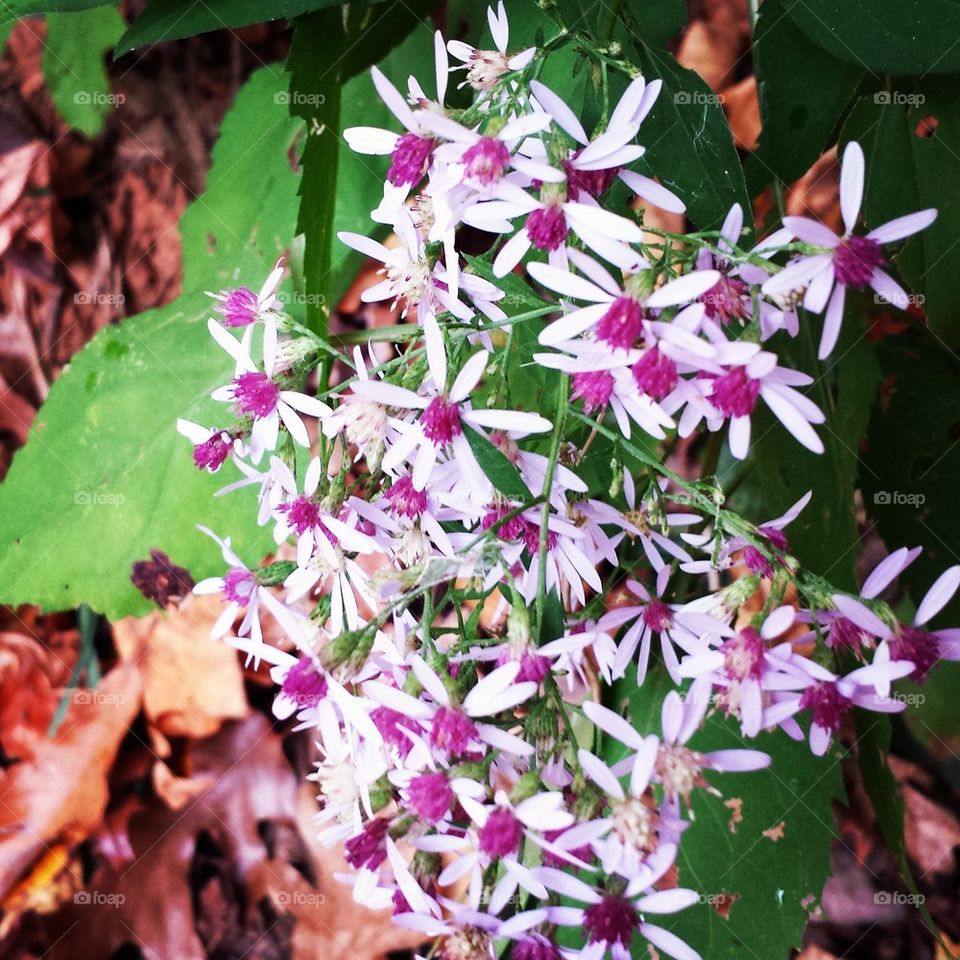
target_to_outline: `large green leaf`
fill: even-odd
[[[22,17],[45,13],[76,12],[104,5],[103,0],[4,0],[0,5],[0,23],[12,22]]]
[[[868,227],[921,208],[935,207],[939,214],[934,224],[906,242],[895,263],[911,293],[923,297],[920,302],[932,329],[951,346],[960,345],[960,316],[955,305],[960,301],[960,251],[955,242],[960,230],[960,197],[954,187],[960,163],[960,80],[955,77],[929,77],[921,83],[862,102],[844,127],[843,140],[858,139],[866,153],[867,175],[864,215]],[[926,119],[935,120],[935,132],[928,131]]]
[[[639,165],[657,177],[686,203],[689,218],[701,229],[717,228],[733,203],[739,203],[746,212],[750,209],[743,173],[726,118],[717,97],[695,72],[681,67],[671,55],[639,41],[636,46],[639,64],[645,76],[663,79],[663,89],[641,131],[641,140],[648,148]]]
[[[230,467],[214,478],[194,469],[188,443],[175,432],[177,416],[208,424],[222,422],[226,409],[208,398],[211,390],[231,379],[232,363],[210,339],[204,323],[212,308],[208,297],[199,291],[102,331],[61,374],[0,490],[0,541],[11,545],[0,558],[0,600],[11,603],[33,602],[50,609],[69,608],[83,602],[112,618],[145,611],[148,605],[129,582],[131,564],[157,546],[200,578],[222,568],[217,548],[193,526],[200,522],[234,538],[236,546],[252,563],[270,546],[255,524],[255,510],[248,491],[214,501],[213,492],[236,475]],[[215,148],[210,191],[196,200],[182,220],[186,276],[202,290],[226,282],[256,283],[269,269],[283,239],[295,235],[297,178],[287,158],[294,124],[282,110],[274,130],[251,141],[250,131],[262,128],[265,102],[273,104],[272,91],[285,91],[285,77],[267,69],[255,74],[238,96]],[[235,264],[243,273],[233,277],[216,268],[210,246],[220,251],[216,263]]]
[[[774,177],[789,183],[799,178],[812,164],[826,147],[843,111],[853,97],[864,70],[832,56],[810,40],[785,13],[784,6],[791,0],[766,0],[760,7],[753,40],[754,64],[758,81],[762,128],[758,147],[747,163],[752,195]]]
[[[786,11],[809,38],[835,57],[878,74],[946,74],[960,71],[960,4],[955,0],[786,0]]]
[[[175,419],[181,415],[202,423],[215,423],[224,416],[224,406],[208,399],[210,391],[228,381],[233,371],[228,357],[212,343],[205,327],[211,304],[204,294],[194,294],[101,331],[61,374],[0,490],[0,538],[7,546],[0,560],[0,601],[14,604],[30,602],[52,610],[74,607],[83,602],[112,619],[145,612],[150,606],[129,581],[131,565],[157,547],[198,577],[218,573],[223,565],[215,545],[195,529],[197,522],[234,537],[235,547],[253,563],[269,549],[269,539],[254,527],[255,504],[249,490],[216,500],[212,494],[233,476],[229,469],[214,478],[194,468],[188,443],[175,432]]]
[[[304,119],[307,126],[307,136],[300,160],[303,173],[300,186],[301,199],[296,231],[304,236],[304,274],[307,299],[307,322],[315,331],[325,334],[329,315],[329,283],[333,238],[333,223],[338,187],[338,171],[341,100],[340,66],[338,61],[329,61],[316,54],[329,43],[336,49],[344,44],[345,36],[340,10],[332,9],[310,14],[295,21],[293,42],[287,64],[290,74],[288,101],[290,115]]]
[[[804,392],[825,411],[827,422],[816,427],[826,449],[819,455],[802,448],[762,403],[753,416],[751,453],[746,465],[726,465],[726,471],[748,470],[747,477],[734,496],[733,507],[758,522],[778,516],[807,492],[812,490],[812,500],[786,531],[792,552],[810,571],[825,577],[842,589],[855,588],[854,567],[860,541],[855,506],[858,448],[865,431],[880,379],[872,348],[851,318],[847,319],[835,356],[841,358],[830,367],[815,362],[814,343],[819,337],[819,320],[804,314],[800,339],[792,340],[783,335],[771,344],[785,365],[811,373],[816,382]]]
[[[960,472],[960,390],[960,364],[954,354],[945,350],[924,330],[881,340],[879,355],[884,378],[884,402],[874,408],[862,461],[861,479],[866,510],[889,549],[923,544],[925,550],[900,578],[908,588],[914,604],[918,604],[932,583],[960,554],[960,503],[957,498],[955,478]],[[960,665],[946,662],[936,669],[923,687],[903,691],[917,694],[917,701],[905,717],[922,740],[959,732],[955,697]],[[956,624],[960,618],[960,599],[955,599],[935,621],[935,626]],[[936,398],[936,411],[931,415],[931,398]]]
[[[102,6],[74,13],[51,13],[46,16],[47,29],[42,60],[45,83],[61,117],[73,127],[92,137],[101,131],[105,117],[117,101],[111,93],[104,62],[105,52],[114,46],[124,29],[125,23],[114,6]]]
[[[287,75],[277,66],[265,66],[251,75],[222,124],[220,137],[215,146],[205,192],[190,205],[181,219],[185,290],[215,290],[240,283],[254,286],[272,264],[289,246],[293,236],[292,219],[297,208],[297,177],[290,165],[289,154],[303,128],[301,121],[289,116],[287,108]]]
[[[817,759],[805,742],[795,743],[779,730],[744,741],[737,725],[714,713],[687,744],[697,752],[748,747],[767,751],[774,761],[765,771],[706,775],[719,797],[697,789],[693,797],[691,825],[684,833],[677,862],[677,884],[698,890],[704,901],[683,911],[664,924],[710,960],[743,960],[744,956],[778,960],[800,945],[804,926],[818,901],[829,870],[829,844],[837,835],[832,816],[832,802],[842,796],[841,766],[835,753]],[[640,689],[629,676],[615,685],[610,706],[625,711],[633,726],[642,733],[660,733],[660,707],[672,684],[662,669],[650,673]],[[603,754],[609,762],[620,758],[623,750],[605,738]]]
[[[197,2],[193,0],[151,0],[119,41],[115,54],[120,56],[142,46],[178,39],[224,28],[234,28],[276,19],[290,19],[315,11],[340,6],[340,0],[218,0],[214,3]]]

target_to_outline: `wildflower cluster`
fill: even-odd
[[[761,399],[800,445],[819,453],[824,412],[801,391],[812,378],[779,362],[777,345],[825,310],[821,357],[835,346],[847,289],[871,286],[894,304],[907,296],[884,270],[884,246],[930,224],[934,210],[908,215],[865,234],[856,233],[864,176],[861,149],[847,145],[841,178],[842,238],[811,219],[784,217],[782,229],[744,250],[742,209],[733,207],[720,230],[674,237],[643,227],[642,204],[683,211],[680,198],[630,167],[643,156],[643,122],[660,94],[659,80],[634,76],[591,133],[563,100],[538,79],[543,59],[537,48],[512,52],[503,4],[489,16],[495,51],[436,38],[436,98],[411,78],[407,98],[374,68],[373,81],[401,130],[354,128],[344,133],[353,150],[390,158],[381,202],[371,216],[394,235],[387,244],[346,232],[340,241],[383,263],[382,280],[362,294],[366,301],[391,301],[403,319],[391,356],[357,348],[342,360],[354,373],[329,383],[331,345],[286,316],[276,295],[282,264],[257,294],[246,288],[219,293],[210,335],[235,363],[235,377],[212,395],[225,404],[223,420],[211,428],[180,421],[198,468],[216,472],[230,459],[259,495],[259,523],[272,527],[277,550],[270,563],[249,566],[220,538],[225,573],[195,587],[225,599],[215,632],[274,671],[277,713],[315,731],[321,756],[316,771],[323,839],[344,844],[356,899],[439,942],[443,958],[492,958],[506,941],[516,960],[625,958],[648,943],[662,955],[689,960],[698,954],[656,920],[698,901],[698,892],[671,884],[694,792],[723,790],[729,777],[766,767],[772,758],[753,748],[700,752],[696,736],[709,710],[735,718],[745,739],[776,727],[823,755],[852,707],[889,713],[903,708],[890,686],[904,676],[921,682],[941,658],[960,659],[960,632],[927,627],[960,586],[960,567],[949,568],[930,589],[911,624],[902,622],[880,596],[920,551],[897,549],[868,577],[858,597],[841,593],[797,565],[785,531],[809,500],[759,527],[728,510],[710,478],[686,480],[650,453],[669,436],[724,429],[735,458],[749,453],[752,417]],[[654,670],[671,678],[658,732],[641,733],[602,700],[621,677],[642,686]],[[465,109],[444,105],[451,54],[474,97]],[[619,453],[600,484],[588,477],[589,447],[603,440]],[[534,309],[508,315],[505,289],[521,266]],[[468,259],[459,247],[466,234],[485,237],[489,255]],[[517,377],[541,384],[536,410],[518,399]],[[284,647],[264,641],[262,617],[274,620]],[[758,593],[765,599],[753,615],[743,605]],[[575,950],[564,927],[580,931]]]

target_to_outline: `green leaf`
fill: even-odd
[[[914,604],[918,604],[933,581],[960,556],[960,503],[956,495],[956,477],[960,471],[960,394],[956,388],[960,378],[960,363],[952,352],[944,350],[928,332],[920,329],[881,340],[878,350],[884,382],[883,402],[874,407],[862,460],[861,479],[866,510],[889,549],[924,544],[923,552],[900,578],[909,587]],[[960,599],[954,599],[935,623],[954,623],[960,614]]]
[[[746,482],[735,493],[734,507],[758,523],[780,515],[809,490],[813,497],[799,517],[786,529],[791,551],[810,571],[825,577],[842,589],[855,589],[854,564],[860,542],[854,501],[859,443],[864,435],[879,381],[879,374],[871,345],[864,340],[853,319],[847,318],[835,356],[841,358],[832,369],[816,362],[814,342],[819,338],[818,319],[802,314],[800,338],[780,338],[773,344],[784,365],[812,374],[816,383],[805,392],[826,413],[826,423],[815,428],[826,446],[824,454],[815,454],[802,448],[762,402],[752,418],[752,442]],[[727,463],[725,472],[744,468]]]
[[[8,546],[0,559],[0,599],[8,604],[33,603],[50,610],[69,609],[83,602],[112,619],[146,612],[151,606],[130,583],[131,564],[158,547],[198,578],[223,571],[218,548],[193,526],[202,522],[222,535],[232,535],[239,554],[253,564],[269,549],[269,538],[255,528],[255,501],[247,490],[214,500],[215,491],[233,478],[228,469],[213,477],[194,468],[188,443],[174,429],[178,415],[203,423],[217,423],[225,408],[209,399],[209,392],[230,380],[233,364],[211,341],[205,327],[211,304],[205,294],[194,294],[102,330],[62,373],[38,415],[25,447],[18,452],[0,492],[0,536]]]
[[[104,62],[105,52],[112,48],[123,31],[125,23],[114,6],[101,6],[75,13],[49,13],[46,18],[47,30],[42,59],[45,84],[62,119],[91,138],[102,130],[105,117],[117,102],[111,93]]]
[[[347,48],[340,64],[341,76],[346,79],[353,78],[375,64],[379,64],[415,30],[428,39],[429,45],[417,46],[417,57],[408,56],[403,63],[404,73],[401,79],[404,83],[411,72],[424,73],[422,80],[429,94],[427,79],[432,73],[426,68],[433,64],[433,26],[427,18],[436,5],[434,0],[395,0],[391,2],[351,4],[346,28]],[[344,97],[344,112],[346,115],[348,99]]]
[[[757,150],[748,161],[748,173],[752,171],[751,196],[774,176],[789,184],[805,173],[827,146],[843,112],[853,97],[865,70],[834,57],[812,42],[785,13],[785,5],[792,0],[766,0],[759,8],[752,49],[758,82],[762,129]]]
[[[645,76],[662,78],[663,88],[642,129],[642,141],[648,149],[638,166],[657,177],[686,203],[688,217],[701,229],[718,228],[732,204],[737,203],[747,212],[750,208],[743,172],[725,115],[716,96],[697,74],[680,66],[672,55],[638,41],[638,63]]]
[[[235,28],[277,19],[290,19],[316,11],[340,7],[340,0],[219,0],[215,3],[199,3],[194,0],[151,0],[120,40],[114,53],[117,57],[143,46],[178,39],[225,28]]]
[[[287,64],[290,73],[289,110],[291,115],[303,119],[307,125],[307,136],[300,160],[303,173],[300,186],[301,200],[296,232],[305,235],[304,272],[307,300],[307,324],[316,332],[325,335],[330,306],[328,291],[332,251],[334,210],[338,187],[337,180],[341,102],[340,68],[337,61],[330,62],[316,54],[330,44],[336,50],[345,40],[342,16],[337,8],[302,17],[294,23],[294,37]]]
[[[786,7],[787,13],[811,40],[837,58],[878,74],[948,74],[960,71],[960,46],[956,42],[960,32],[960,4],[955,0],[791,0]]]
[[[929,207],[937,208],[938,218],[930,227],[906,241],[895,262],[909,292],[923,299],[919,301],[933,330],[951,346],[960,345],[960,315],[955,308],[960,296],[960,250],[955,243],[960,231],[960,197],[953,187],[957,173],[957,157],[960,153],[960,77],[930,77],[916,85],[904,84],[905,89],[879,93],[870,101],[862,100],[843,129],[843,141],[857,138],[866,153],[866,179],[864,221],[871,228],[891,218]],[[935,118],[936,128],[932,135],[922,135],[926,118]]]
[[[484,473],[500,493],[512,500],[524,501],[529,499],[531,495],[518,470],[505,455],[480,433],[464,423],[463,431],[472,451]]]
[[[784,958],[801,943],[802,933],[830,872],[829,855],[831,840],[836,837],[831,804],[844,795],[839,761],[835,755],[814,758],[805,742],[795,742],[781,732],[764,733],[744,743],[737,725],[714,712],[689,742],[689,747],[701,753],[719,749],[755,748],[769,753],[774,761],[769,769],[745,773],[706,773],[709,783],[722,793],[718,797],[699,789],[694,792],[690,827],[685,831],[677,862],[677,884],[702,892],[705,901],[664,920],[670,929],[710,960],[741,960],[745,957]],[[639,689],[629,676],[615,684],[610,704],[615,710],[625,705],[632,725],[642,733],[660,733],[660,707],[672,684],[662,670],[652,671]],[[621,747],[605,738],[602,754],[609,764],[624,755]]]
[[[616,15],[612,37],[625,43],[628,36],[636,37],[656,46],[664,46],[681,30],[687,19],[687,6],[684,0],[650,0],[634,9],[628,4],[622,4]],[[609,18],[612,13],[612,8],[604,6],[604,10]]]
[[[0,5],[0,23],[14,22],[22,17],[39,14],[82,11],[103,5],[103,0],[4,0]]]
[[[100,332],[60,375],[0,490],[0,540],[11,545],[0,557],[0,602],[34,602],[48,609],[65,609],[84,602],[112,619],[145,612],[150,606],[128,580],[132,563],[158,547],[199,578],[223,571],[218,548],[193,527],[198,522],[232,538],[240,555],[253,564],[270,548],[270,540],[255,524],[255,505],[249,490],[215,500],[212,493],[237,476],[229,466],[214,478],[194,468],[188,443],[175,431],[178,416],[211,425],[224,421],[225,407],[209,399],[209,393],[232,377],[232,361],[210,340],[205,322],[211,311],[209,296],[196,291],[161,309],[149,311]],[[295,234],[297,178],[287,159],[294,124],[282,109],[275,129],[251,146],[251,130],[264,126],[264,99],[285,88],[285,77],[267,69],[254,74],[238,96],[215,148],[209,191],[194,201],[182,220],[186,276],[201,289],[215,289],[220,281],[256,283],[269,269],[280,244]],[[227,277],[215,267],[210,244],[243,269],[243,276]]]
[[[294,232],[290,218],[297,207],[297,178],[288,156],[302,130],[302,122],[287,115],[287,74],[275,66],[267,66],[253,73],[238,94],[221,127],[221,133],[215,145],[205,192],[188,207],[180,222],[184,268],[183,288],[188,291],[205,290],[214,291],[240,283],[255,287],[279,256],[289,248]]]

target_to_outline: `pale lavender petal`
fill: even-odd
[[[575,140],[581,144],[586,144],[588,140],[586,133],[573,111],[561,98],[542,83],[535,80],[529,85],[537,101],[559,126]]]
[[[952,598],[960,584],[960,566],[956,565],[949,568],[936,580],[927,593],[920,605],[915,618],[915,624],[919,626],[925,624],[937,614]]]
[[[665,284],[653,292],[645,301],[648,306],[658,308],[689,302],[697,298],[715,285],[720,278],[719,272],[714,270],[697,270]]]
[[[879,595],[920,553],[921,548],[910,549],[903,546],[889,555],[875,567],[864,583],[860,593],[864,598],[872,599]]]
[[[783,223],[798,240],[818,246],[832,248],[836,247],[840,238],[831,230],[823,224],[810,218],[798,216],[784,216]]]
[[[730,749],[710,752],[706,755],[709,759],[712,767],[723,772],[747,772],[767,768],[771,763],[771,757],[767,754],[757,750],[741,749]]]
[[[845,286],[837,283],[829,299],[825,316],[821,339],[818,351],[818,359],[822,360],[827,358],[835,347],[841,328],[843,318],[845,302]]]
[[[930,208],[891,220],[868,233],[866,237],[881,243],[889,243],[906,237],[921,231],[934,222],[937,216],[937,209]]]
[[[844,594],[834,594],[831,598],[841,614],[866,632],[880,638],[889,639],[892,635],[889,626],[863,604],[857,600]]]
[[[900,309],[907,309],[911,300],[901,286],[882,270],[875,268],[872,273],[869,281],[870,285],[884,300]]]
[[[651,944],[674,960],[702,960],[701,955],[675,934],[661,927],[647,923],[642,923],[639,928],[641,935]]]
[[[611,710],[593,701],[585,701],[582,707],[583,711],[589,720],[606,733],[624,745],[635,750],[642,749],[645,739],[625,720]]]
[[[849,234],[855,225],[858,217],[862,200],[864,183],[864,156],[861,147],[856,142],[850,141],[844,151],[841,168],[840,181],[840,200],[841,212],[846,230]]]

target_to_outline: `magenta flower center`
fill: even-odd
[[[365,867],[375,871],[383,862],[387,856],[385,840],[389,827],[389,820],[384,817],[375,817],[365,822],[360,833],[347,840],[345,844],[345,859],[353,868],[360,869]]]
[[[724,673],[732,680],[742,681],[748,678],[759,679],[762,674],[763,659],[765,648],[759,633],[751,627],[746,627],[735,636],[726,640],[721,647],[724,657]]]
[[[540,684],[550,671],[550,659],[537,653],[531,649],[527,649],[520,656],[520,667],[515,682],[533,682]],[[506,650],[498,657],[496,662],[498,667],[504,665],[512,660],[510,651]]]
[[[227,600],[246,607],[256,587],[256,578],[252,572],[241,567],[237,567],[228,571],[224,578],[224,584],[223,593]]]
[[[408,790],[408,804],[420,818],[433,824],[441,819],[453,803],[454,795],[446,775],[440,772],[420,774],[411,781]]]
[[[402,757],[406,757],[412,747],[412,742],[400,727],[411,725],[409,719],[399,712],[380,705],[370,713],[370,718],[385,741],[396,749]]]
[[[425,173],[435,142],[412,133],[406,133],[399,137],[392,153],[387,178],[394,186],[409,186],[418,183]]]
[[[510,955],[513,960],[560,960],[560,954],[556,944],[541,935],[533,934],[515,942]]]
[[[314,707],[326,697],[328,688],[326,677],[321,673],[309,657],[301,657],[284,675],[281,690],[284,695],[302,708]]]
[[[607,405],[613,390],[614,382],[612,374],[607,370],[574,373],[572,379],[573,390],[572,394],[574,399],[582,399],[584,403],[584,413],[590,415],[595,411],[604,409]]]
[[[915,666],[913,673],[908,676],[917,683],[923,683],[940,658],[940,644],[936,635],[913,627],[903,627],[891,643],[891,655],[893,659],[912,661]]]
[[[510,163],[510,155],[505,145],[498,139],[491,137],[481,137],[478,141],[466,150],[462,156],[462,160],[465,166],[465,176],[479,182],[484,185],[489,185],[499,180]]]
[[[223,432],[216,432],[207,440],[194,446],[193,455],[194,462],[198,469],[205,469],[215,473],[228,457],[231,450],[231,444],[229,439],[224,439]]]
[[[479,846],[482,851],[493,857],[503,857],[515,852],[519,847],[522,837],[522,825],[512,810],[506,807],[497,807],[489,815],[484,825],[479,832]]]
[[[864,287],[869,281],[874,270],[885,262],[880,245],[877,241],[858,236],[848,236],[843,239],[833,252],[833,259],[836,278],[839,283],[859,289]]]
[[[522,539],[527,550],[531,555],[538,554],[540,546],[540,526],[532,521],[524,520]],[[548,551],[555,549],[559,537],[555,531],[547,530],[547,547]]]
[[[568,233],[568,229],[563,211],[558,205],[551,205],[533,210],[528,216],[525,224],[525,228],[533,246],[544,251],[553,251],[558,249],[565,243]]]
[[[417,490],[409,476],[404,476],[392,484],[385,496],[389,506],[389,510],[395,515],[404,516],[410,519],[416,519],[424,513],[427,507],[427,492]]]
[[[632,367],[632,373],[638,388],[644,393],[656,400],[662,400],[676,387],[678,380],[678,374],[676,363],[670,358],[661,353],[657,347],[653,347],[644,354]]]
[[[744,548],[742,556],[743,562],[752,572],[767,578],[772,578],[774,571],[773,566],[766,556],[759,550],[751,545],[749,545]]]
[[[562,165],[567,177],[567,195],[569,200],[576,202],[581,192],[585,193],[595,198],[599,198],[609,189],[621,168],[615,167],[602,170],[594,170],[590,171],[577,169],[569,160],[563,160]],[[578,150],[574,155],[574,159],[582,151]]]
[[[742,280],[722,275],[719,281],[699,298],[705,307],[706,316],[725,325],[736,319],[741,320],[748,316],[750,304],[749,297],[749,286]]]
[[[276,410],[279,397],[279,389],[265,373],[257,371],[241,373],[233,380],[233,394],[237,413],[246,414],[258,419],[267,417]]]
[[[588,933],[590,943],[605,942],[609,944],[619,943],[625,948],[629,947],[632,937],[640,922],[640,916],[633,903],[624,897],[608,894],[599,902],[588,907],[584,913],[584,927]]]
[[[450,442],[462,433],[462,428],[458,406],[439,396],[433,399],[423,412],[421,416],[421,422],[425,436],[436,444],[441,445]]]
[[[224,326],[231,327],[245,326],[255,322],[258,304],[256,294],[248,288],[242,287],[225,292],[220,310],[224,318]]]
[[[712,402],[719,412],[728,417],[740,417],[749,416],[755,408],[760,391],[760,381],[749,377],[744,367],[736,367],[728,373],[715,378],[713,383]]]
[[[431,746],[454,756],[462,755],[466,752],[471,742],[477,738],[478,734],[477,728],[471,719],[461,712],[445,707],[440,707],[434,716],[431,734]]]
[[[658,599],[652,599],[644,606],[642,615],[644,623],[648,628],[655,632],[661,632],[672,625],[672,613],[668,605]]]
[[[320,525],[320,509],[318,504],[310,498],[301,495],[295,499],[277,507],[278,512],[286,514],[287,520],[299,537]]]
[[[614,300],[596,326],[596,337],[614,348],[631,349],[642,331],[643,311],[639,303],[631,297],[621,296]]]
[[[524,520],[519,516],[515,516],[499,526],[497,530],[497,537],[506,542],[515,542],[522,537],[524,530]],[[507,504],[491,506],[480,522],[483,530],[489,529],[512,510]]]
[[[863,635],[859,627],[846,617],[838,616],[831,621],[826,642],[827,646],[835,650],[848,650],[855,651],[859,650],[863,642]]]
[[[851,701],[840,694],[833,682],[821,682],[808,687],[804,690],[800,700],[800,708],[811,711],[813,723],[836,734],[840,729],[844,715],[848,712],[852,705]]]

